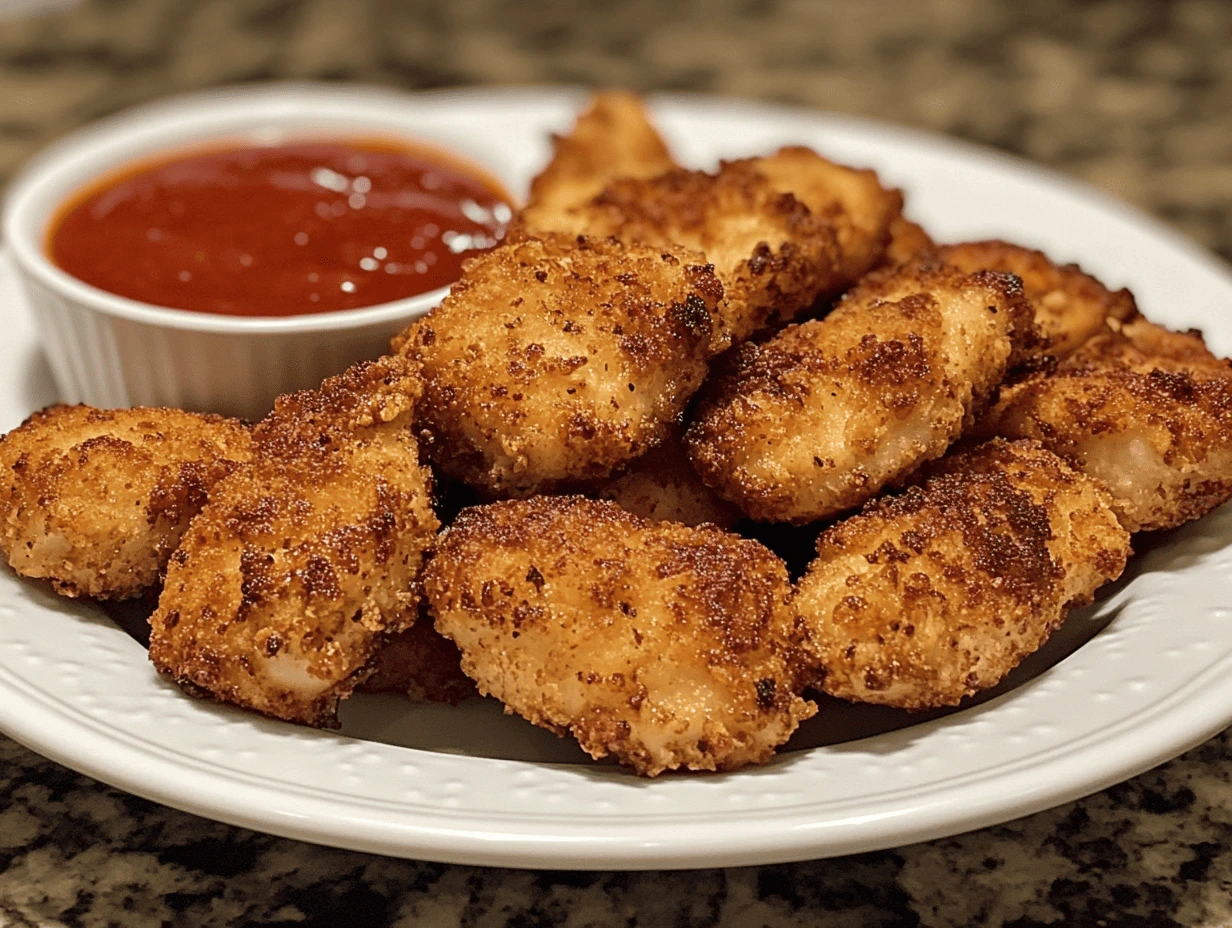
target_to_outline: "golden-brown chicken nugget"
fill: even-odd
[[[788,146],[778,150],[775,154],[749,160],[755,169],[769,179],[773,188],[781,194],[789,194],[806,206],[813,215],[827,219],[836,229],[840,258],[840,279],[827,288],[831,293],[840,290],[867,272],[881,260],[891,239],[894,221],[902,216],[903,198],[900,190],[884,187],[875,171],[855,168],[834,162],[803,146]],[[907,230],[899,228],[900,236],[906,234]]]
[[[254,428],[254,458],[218,484],[171,559],[159,605],[151,620],[150,656],[155,665],[191,693],[253,709],[276,718],[318,726],[332,725],[338,700],[351,692],[389,636],[406,628],[416,616],[418,569],[439,525],[430,505],[430,473],[419,464],[409,416],[422,385],[412,364],[398,357],[359,364],[315,390],[280,397],[273,412]]]
[[[157,584],[189,521],[204,504],[210,488],[249,456],[249,430],[237,420],[158,407],[110,410],[60,405],[38,412],[0,440],[0,547],[19,575],[48,579],[61,595],[116,599],[130,598]]]
[[[1196,333],[1173,333],[1140,319],[1122,327],[1121,334],[1108,330],[1093,338],[1051,372],[1036,372],[1005,390],[998,404],[979,425],[979,434],[1035,439],[1110,490],[1121,523],[1131,532],[1169,528],[1200,517],[1232,497],[1232,363],[1212,356]]]
[[[568,236],[511,243],[472,261],[443,303],[399,338],[401,351],[422,360],[426,386],[417,421],[427,454],[447,475],[496,494],[525,495],[568,481],[602,479],[662,440],[706,375],[723,287],[701,256],[676,248],[661,248]]]
[[[929,256],[936,248],[935,242],[923,227],[901,215],[893,217],[889,225],[889,239],[879,267],[893,267]]]
[[[554,230],[617,238],[662,246],[676,244],[700,251],[713,263],[727,293],[722,314],[723,347],[791,319],[823,297],[840,292],[876,263],[884,251],[891,219],[901,211],[901,193],[881,187],[874,172],[852,169],[829,161],[805,148],[785,148],[773,156],[724,162],[716,173],[677,169],[650,179],[617,179],[589,203],[553,215]]]
[[[1034,337],[1030,310],[1014,277],[987,272],[968,276],[946,266],[914,264],[868,276],[826,318],[789,327],[763,343],[742,345],[708,384],[685,438],[690,458],[704,482],[756,520],[805,524],[851,510],[945,451],[989,400],[1022,345]]]
[[[845,699],[913,709],[951,705],[996,683],[1047,639],[1071,607],[1089,602],[1096,588],[1120,575],[1129,553],[1128,535],[1118,524],[1105,491],[1035,443],[995,441],[944,460],[937,476],[897,497],[876,500],[861,513],[825,530],[817,541],[818,556],[799,583],[792,604],[806,635],[816,669],[815,682],[825,692]]]
[[[561,229],[559,216],[562,211],[582,205],[600,193],[607,184],[619,177],[648,178],[661,174],[676,167],[666,145],[652,123],[641,98],[635,94],[621,91],[606,91],[595,95],[569,135],[553,137],[554,152],[550,162],[531,182],[528,202],[519,215],[518,224],[528,231],[552,231]]]
[[[710,526],[698,528],[643,520],[610,503],[575,497],[540,497],[466,509],[444,534],[425,573],[425,588],[438,629],[461,647],[463,669],[486,692],[529,721],[563,735],[571,733],[594,758],[611,754],[647,777],[674,768],[716,770],[764,762],[816,708],[795,695],[786,599],[790,589],[784,564],[764,547]]]
[[[620,474],[592,488],[589,494],[613,501],[627,511],[654,521],[671,521],[693,526],[708,522],[730,530],[742,517],[740,510],[717,495],[704,484],[693,468],[684,449],[680,429],[675,427],[660,444],[632,463]]]
[[[1060,358],[1068,356],[1088,339],[1104,330],[1106,320],[1129,320],[1139,314],[1132,294],[1126,289],[1111,291],[1095,278],[1085,273],[1075,264],[1057,265],[1042,252],[1001,241],[989,240],[939,246],[935,253],[942,260],[968,273],[984,270],[1013,273],[1022,280],[1025,295],[1034,305],[1036,323],[1042,339],[1039,351]]]

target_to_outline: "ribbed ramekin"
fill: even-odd
[[[459,156],[449,139],[421,133],[409,95],[372,88],[344,88],[294,84],[211,91],[179,97],[123,113],[68,135],[30,161],[7,190],[1,233],[23,284],[62,400],[106,407],[142,405],[171,406],[257,419],[270,409],[278,394],[313,386],[356,361],[386,353],[390,337],[441,301],[448,288],[372,307],[292,317],[232,317],[164,308],[114,295],[80,281],[52,264],[44,244],[59,207],[85,184],[125,164],[215,141],[260,142],[321,137],[391,137],[446,147]],[[503,180],[493,166],[476,162],[476,170]]]

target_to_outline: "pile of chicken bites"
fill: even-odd
[[[416,699],[456,702],[476,692],[498,698],[508,710],[650,777],[668,769],[725,770],[766,762],[817,709],[815,694],[909,709],[951,706],[999,681],[1126,565],[1132,534],[1194,520],[1232,497],[1232,363],[1212,356],[1197,332],[1170,332],[1142,318],[1131,295],[1027,248],[996,241],[939,245],[902,214],[903,197],[876,177],[796,146],[700,172],[677,166],[636,96],[599,94],[556,148],[498,248],[472,259],[444,302],[394,339],[390,355],[358,365],[314,390],[288,395],[257,425],[168,409],[100,410],[59,405],[36,414],[0,441],[0,541],[13,569],[70,596],[125,599],[161,586],[148,652],[156,668],[188,693],[311,726],[334,726],[338,702],[358,689],[397,691]],[[794,580],[781,552],[756,540],[773,524],[816,528],[815,557]]]

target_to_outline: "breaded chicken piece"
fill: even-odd
[[[796,588],[792,603],[815,667],[814,683],[826,693],[846,699],[911,709],[956,705],[964,698],[994,685],[1051,635],[1070,608],[1089,602],[1096,588],[1120,575],[1129,553],[1128,535],[1118,524],[1105,491],[1035,443],[995,441],[943,460],[938,475],[900,495],[871,502],[863,512],[825,530],[817,541],[818,556]]]
[[[527,495],[568,481],[602,479],[660,442],[706,376],[723,288],[701,256],[678,248],[662,248],[553,235],[547,239],[513,242],[473,260],[443,303],[394,341],[401,351],[422,361],[426,387],[417,422],[427,455],[445,473],[474,487],[503,495]]]
[[[599,498],[612,500],[629,512],[654,521],[671,521],[693,526],[708,522],[730,530],[742,517],[742,513],[703,484],[689,461],[684,449],[679,428],[674,428],[663,442],[634,462],[619,475],[598,485],[593,491]]]
[[[1124,527],[1132,532],[1170,528],[1204,515],[1232,497],[1232,362],[1218,360],[1208,351],[1197,333],[1172,333],[1141,319],[1093,338],[1052,372],[1036,372],[1005,390],[1000,401],[979,426],[979,434],[1035,439],[1111,491],[1114,508]]]
[[[699,251],[714,265],[727,294],[723,309],[722,348],[796,316],[820,297],[837,294],[878,261],[884,249],[890,221],[901,209],[901,193],[881,187],[875,173],[839,166],[804,148],[787,148],[770,157],[723,162],[716,174],[678,169],[650,179],[617,179],[588,204],[558,213],[553,219],[555,230],[639,242],[663,247],[675,244]],[[511,237],[519,237],[521,223],[515,219]]]
[[[895,220],[901,218],[903,199],[901,191],[883,187],[875,171],[859,169],[836,163],[803,146],[789,146],[779,149],[775,154],[749,160],[757,171],[767,177],[777,193],[791,195],[806,206],[813,215],[827,219],[833,224],[838,238],[841,280],[826,289],[832,293],[842,289],[874,267],[882,258],[893,233]],[[900,237],[909,231],[898,227]],[[915,225],[913,233],[924,233]]]
[[[561,212],[584,204],[600,193],[611,181],[621,177],[651,178],[677,167],[667,147],[652,123],[641,98],[635,94],[621,91],[607,91],[595,94],[584,112],[580,114],[571,133],[553,138],[553,156],[544,170],[531,181],[528,202],[521,212],[520,223],[529,230],[551,231],[561,229],[559,217]]]
[[[851,510],[945,451],[986,404],[1024,344],[1034,338],[1030,310],[1014,277],[988,272],[968,276],[944,265],[914,264],[866,276],[826,318],[789,327],[764,343],[742,345],[708,384],[684,438],[691,461],[705,483],[756,520],[805,524]]]
[[[487,693],[533,723],[562,735],[572,734],[593,758],[611,754],[646,777],[671,769],[725,770],[766,761],[816,707],[795,695],[789,659],[792,630],[785,604],[790,588],[783,562],[762,546],[711,526],[696,528],[641,519],[611,503],[576,497],[539,497],[467,509],[445,532],[424,574],[425,589],[438,630],[459,644],[464,671]]]
[[[476,694],[475,683],[460,670],[461,655],[456,645],[435,631],[431,617],[421,613],[418,620],[409,628],[392,636],[374,657],[372,674],[358,686],[357,691],[375,693],[395,693],[406,696],[411,702],[432,702],[456,705]]]
[[[889,227],[889,239],[879,267],[892,267],[904,264],[914,260],[924,258],[931,254],[936,248],[935,242],[923,227],[899,214],[891,220]]]
[[[1230,362],[1214,355],[1206,345],[1201,332],[1197,330],[1181,332],[1169,330],[1140,316],[1124,322],[1112,319],[1108,321],[1107,330],[1085,342],[1070,362],[1063,364],[1063,368],[1092,363],[1116,363],[1146,372],[1161,366],[1172,369],[1179,365],[1186,369],[1201,369],[1216,377],[1225,376]]]
[[[1124,321],[1136,317],[1138,312],[1134,298],[1128,289],[1111,291],[1095,278],[1085,273],[1075,264],[1057,265],[1042,252],[1001,241],[991,240],[946,245],[936,248],[936,257],[968,273],[989,270],[1016,274],[1023,282],[1024,293],[1034,306],[1036,324],[1042,338],[1039,351],[1061,359],[1068,356],[1088,339],[1104,330],[1106,320]]]
[[[171,559],[159,605],[151,619],[150,657],[158,669],[191,693],[251,709],[276,718],[317,726],[334,725],[336,705],[366,675],[371,661],[390,636],[407,628],[416,617],[418,569],[439,525],[430,503],[430,473],[418,463],[409,417],[422,386],[415,367],[404,359],[388,357],[357,365],[317,389],[279,397],[273,412],[253,429],[254,459],[217,484]]]
[[[90,407],[57,405],[38,412],[0,440],[0,546],[12,567],[23,576],[50,580],[53,588],[64,596],[121,599],[135,597],[157,584],[190,519],[200,510],[212,485],[249,457],[249,430],[242,422],[217,416],[159,408],[103,410]]]

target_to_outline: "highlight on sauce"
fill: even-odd
[[[367,307],[428,292],[458,279],[463,261],[498,244],[512,215],[509,198],[496,181],[439,151],[386,140],[329,141],[219,148],[138,164],[98,182],[69,200],[51,225],[46,248],[52,261],[71,276],[111,293],[163,307],[226,315],[285,316]]]

